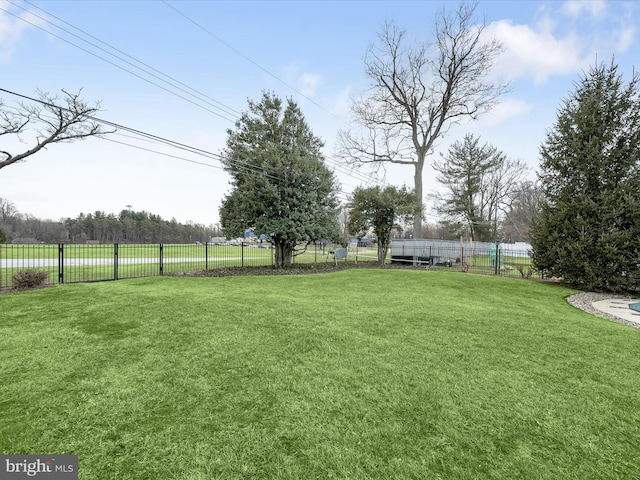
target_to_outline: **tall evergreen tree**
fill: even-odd
[[[532,256],[535,267],[584,290],[623,291],[637,290],[640,277],[640,101],[638,93],[640,78],[635,72],[627,83],[613,62],[608,66],[602,64],[592,67],[578,82],[574,91],[560,108],[557,120],[541,148],[541,166],[539,175],[545,198],[540,214],[535,220],[530,235],[533,249]]]
[[[260,102],[249,101],[249,108],[236,123],[235,130],[228,130],[227,146],[224,159],[225,170],[232,176],[233,191],[224,198],[220,211],[221,223],[228,237],[242,236],[247,229],[252,229],[255,234],[263,236],[275,246],[275,264],[279,267],[291,264],[297,242],[339,238],[339,228],[337,218],[337,184],[333,174],[325,165],[321,149],[323,145],[321,140],[313,134],[298,106],[290,98],[285,104],[275,95],[265,92]]]

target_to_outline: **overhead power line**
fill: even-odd
[[[268,172],[267,168],[254,165],[246,161],[236,160],[231,160],[219,154],[188,145],[130,127],[94,116],[87,116],[86,118],[116,129],[114,134],[129,139],[170,146],[179,150],[205,157],[221,163],[225,162],[233,164],[237,168],[259,174],[276,181],[285,181],[280,177]],[[190,159],[183,156],[176,155],[118,140],[104,136],[97,136],[102,140],[186,162],[220,170],[225,170],[223,166]],[[15,96],[24,100],[32,101],[51,108],[60,109],[64,111],[70,111],[68,108],[50,103],[0,87],[0,91]],[[343,201],[348,201],[351,194],[341,189],[337,194]],[[5,104],[2,108],[12,110],[18,114],[19,109]],[[120,130],[131,133],[132,135],[121,134]],[[57,120],[52,115],[51,120]]]
[[[1,7],[0,10],[61,40],[93,56],[167,92],[230,122],[234,121],[225,115],[232,115],[236,120],[241,113],[234,109],[145,63],[108,43],[62,19],[27,0],[23,0],[25,3],[101,44],[133,61],[129,61],[70,31],[33,12],[22,7],[13,0],[6,0],[12,5],[48,24],[76,38],[151,77],[166,84],[195,99],[221,111],[223,114],[206,107],[132,71],[62,37]],[[288,84],[247,56],[242,53],[184,14],[171,5],[164,1],[167,6],[205,31],[214,38],[294,91],[335,117],[332,113]],[[332,158],[328,157],[324,159],[329,163],[339,172],[366,184],[383,184],[378,178],[348,167]],[[146,69],[134,64],[133,62],[143,65]]]
[[[155,82],[97,54],[61,36],[56,34],[37,24],[17,15],[0,6],[0,10],[36,28],[85,52],[109,64],[134,76],[167,92],[213,114],[226,120],[233,123],[235,120],[226,116],[190,99]],[[194,96],[183,89],[172,84],[149,72],[133,64],[78,36],[62,28],[31,12],[28,13],[76,37],[130,65],[141,70],[147,74],[159,79],[168,84],[192,96]],[[23,7],[17,7],[22,9],[26,11]],[[214,105],[215,108],[221,108]],[[7,0],[12,3],[12,0]]]
[[[216,35],[208,29],[172,5],[166,0],[161,0],[164,4],[189,22],[244,59],[257,67],[261,70],[316,106],[333,117],[342,121],[342,119],[311,98],[304,94],[260,64],[227,42]],[[326,157],[327,162],[332,163],[338,171],[357,180],[365,182],[365,184],[385,184],[377,178],[359,171],[352,169],[348,169],[342,164],[328,157]]]
[[[282,178],[269,172],[267,168],[254,165],[246,161],[236,160],[231,160],[219,154],[195,147],[160,136],[114,122],[93,116],[87,116],[87,119],[94,121],[113,128],[131,133],[133,136],[117,133],[119,135],[138,140],[141,139],[153,143],[162,144],[193,154],[214,160],[221,163],[225,162],[233,165],[237,168],[253,172],[276,181],[284,181]],[[101,139],[133,148],[191,163],[212,168],[224,170],[223,166],[215,165],[160,151],[105,137],[100,135]],[[37,103],[47,107],[69,112],[70,109],[0,87],[0,91],[12,95],[21,99]],[[350,194],[341,190],[338,194],[343,200],[347,200]]]
[[[109,43],[104,41],[55,15],[34,4],[28,0],[22,0],[27,4],[37,9],[60,22],[76,30],[90,38],[136,62],[164,77],[165,77],[204,98],[208,99],[214,104],[220,106],[222,110],[234,116],[240,116],[242,113],[200,91],[161,71],[133,56],[128,54]],[[80,37],[54,24],[58,28],[77,37],[84,41],[93,45]],[[12,4],[17,6],[13,0],[7,0]],[[110,52],[106,52],[112,55]]]
[[[86,118],[91,120],[116,129],[127,131],[141,137],[198,155],[204,156],[222,162],[228,162],[241,169],[252,170],[269,178],[276,180],[282,180],[282,179],[267,172],[265,168],[241,161],[228,159],[219,154],[195,147],[162,137],[120,124],[93,116],[87,116]],[[7,93],[22,99],[37,103],[52,108],[70,112],[68,108],[43,101],[43,100],[32,97],[5,89],[0,87],[0,92]]]
[[[270,76],[310,102],[322,110],[338,120],[342,120],[342,119],[306,95],[301,92],[291,85],[237,49],[216,35],[208,29],[175,7],[165,0],[161,0],[165,5],[216,40]]]

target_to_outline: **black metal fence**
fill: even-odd
[[[274,259],[273,250],[264,245],[242,243],[237,245],[188,244],[0,244],[0,289],[13,288],[12,276],[19,272],[30,269],[47,272],[48,276],[48,283],[72,283],[105,281],[141,277],[156,276],[191,271],[227,267],[264,266],[273,265]]]
[[[505,276],[529,278],[537,278],[541,276],[533,267],[530,256],[530,244],[515,244],[476,242],[464,242],[437,240],[394,240],[391,244],[391,263],[421,266],[436,269],[456,269],[460,271]]]
[[[19,272],[31,269],[47,272],[49,284],[91,282],[155,276],[185,272],[230,267],[270,266],[274,264],[274,250],[266,245],[251,243],[243,243],[235,245],[200,244],[0,244],[0,290],[13,288],[12,276]],[[436,240],[394,241],[391,246],[389,260],[391,264],[402,264],[437,270],[461,271],[486,274],[527,278],[539,276],[532,266],[528,250],[521,248],[515,249],[506,244],[476,244],[472,246]],[[332,246],[325,245],[309,248],[306,253],[294,258],[295,263],[325,263],[334,261]],[[375,261],[377,257],[375,247],[365,248],[352,246],[348,250],[348,256],[340,261],[345,262]]]

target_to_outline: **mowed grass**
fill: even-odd
[[[570,306],[564,299],[572,290],[528,281],[440,272],[384,270],[348,270],[335,273],[299,276],[199,278],[164,277],[95,284],[61,285],[41,290],[0,296],[0,450],[4,453],[71,453],[79,455],[79,478],[84,479],[474,479],[640,479],[640,330],[591,316]]]

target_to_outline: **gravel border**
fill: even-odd
[[[611,294],[588,292],[581,292],[567,297],[567,302],[573,306],[593,315],[615,321],[631,327],[640,329],[640,325],[616,316],[608,314],[602,311],[597,309],[593,306],[593,302],[610,299],[628,299],[631,297]]]

